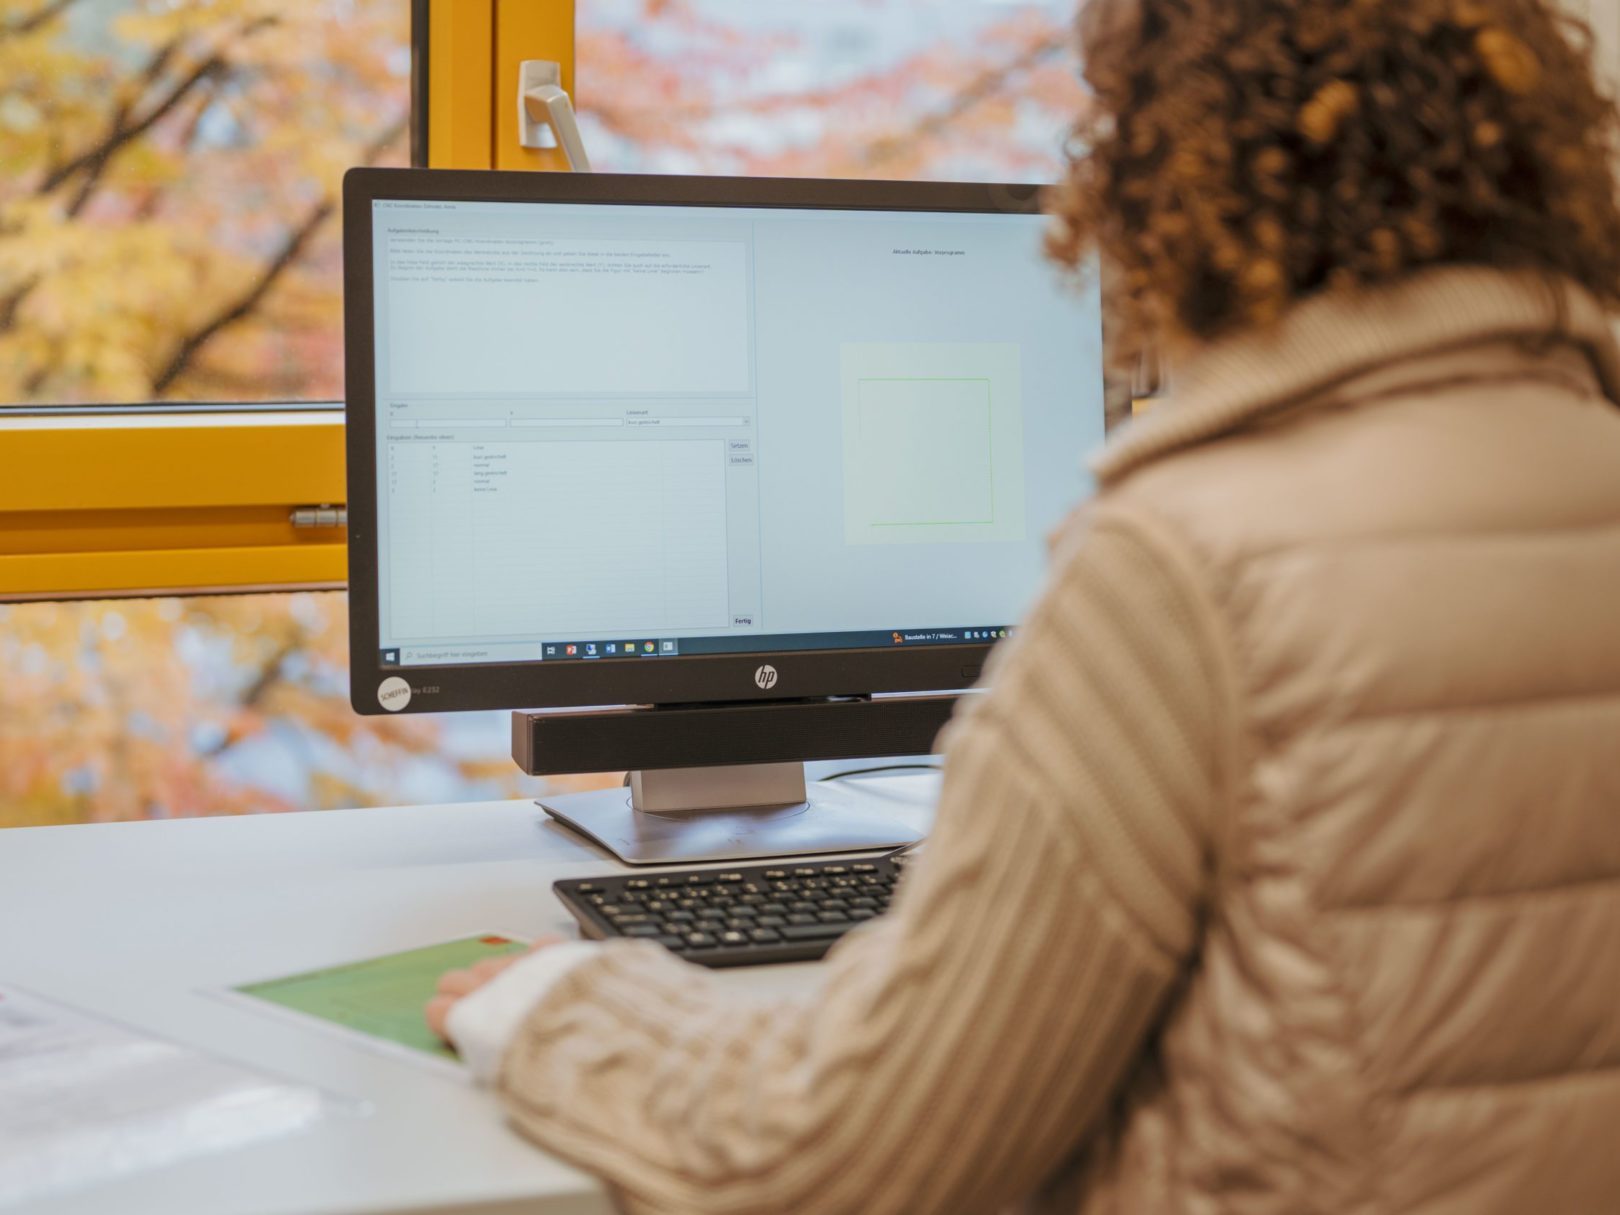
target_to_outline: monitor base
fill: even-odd
[[[748,860],[893,849],[917,842],[923,833],[889,816],[882,800],[853,786],[817,785],[808,799],[796,802],[710,809],[644,810],[635,808],[630,787],[548,797],[537,803],[553,818],[597,843],[628,865],[667,865]]]

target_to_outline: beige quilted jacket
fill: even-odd
[[[1620,407],[1620,368],[1605,319],[1579,291],[1562,292],[1562,327],[1547,286],[1482,270],[1437,272],[1364,302],[1379,315],[1367,326],[1343,300],[1306,306],[1278,337],[1230,344],[1193,363],[1180,391],[1187,404],[1119,442],[1100,465],[1112,505],[1149,521],[1195,565],[1223,631],[1234,684],[1239,778],[1216,826],[1216,868],[1202,945],[1081,1204],[1087,1212],[1422,1212],[1426,1215],[1620,1212]]]
[[[1270,330],[1216,345],[1178,369],[1176,397],[1117,437],[1098,464],[1101,494],[1062,545],[1042,601],[995,662],[991,690],[951,725],[939,824],[892,912],[839,945],[814,996],[762,1005],[652,946],[617,943],[575,969],[535,1007],[503,1063],[501,1097],[524,1134],[605,1179],[625,1210],[652,1213],[863,1215],[992,1212],[1019,1203],[1066,1215],[1604,1215],[1620,1208],[1620,365],[1604,316],[1578,289],[1483,269],[1445,269],[1359,296],[1319,296]]]

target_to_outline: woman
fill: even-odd
[[[1100,495],[1061,535],[1045,596],[994,666],[992,689],[951,725],[938,829],[894,912],[833,952],[824,989],[807,1002],[737,1008],[706,975],[647,945],[558,945],[504,972],[450,975],[430,1014],[497,1083],[514,1122],[542,1146],[604,1177],[627,1210],[641,1212],[983,1212],[1022,1200],[1059,1212],[1594,1212],[1620,1203],[1620,769],[1620,363],[1604,315],[1620,297],[1620,224],[1610,167],[1617,116],[1596,90],[1581,37],[1543,0],[1095,0],[1080,31],[1096,108],[1081,122],[1072,170],[1052,198],[1054,256],[1072,268],[1098,248],[1117,264],[1123,333],[1161,343],[1173,366],[1174,399],[1124,431],[1096,461]]]

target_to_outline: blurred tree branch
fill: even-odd
[[[251,315],[276,283],[299,259],[319,229],[336,210],[335,200],[326,197],[313,207],[301,221],[288,230],[276,251],[245,292],[224,306],[200,326],[182,339],[168,361],[153,380],[153,394],[160,397],[187,370],[201,349],[221,331]]]
[[[103,172],[108,161],[121,149],[144,135],[178,106],[195,88],[229,71],[229,61],[218,51],[202,59],[185,74],[141,117],[131,120],[132,104],[123,101],[115,108],[106,133],[95,145],[48,172],[36,191],[42,195],[50,194],[78,172],[88,171],[94,181]],[[148,87],[162,77],[169,63],[184,45],[184,38],[172,40],[157,51],[141,74],[142,86]],[[239,38],[246,38],[275,23],[273,18],[261,18],[242,26]],[[74,203],[81,208],[88,192],[82,191]],[[71,207],[69,214],[77,214]]]
[[[237,712],[258,710],[274,687],[284,679],[288,660],[303,649],[308,639],[296,630],[293,635],[283,640],[264,661],[258,672],[236,700]],[[198,749],[198,758],[205,760],[217,759],[241,741],[241,735],[226,730],[216,742]]]
[[[0,298],[0,333],[7,331],[15,324],[18,311],[30,292],[37,286],[40,280],[38,275],[32,276],[20,283],[11,291]]]
[[[298,262],[319,230],[337,210],[337,200],[329,195],[313,206],[300,221],[289,229],[263,270],[245,292],[223,306],[205,322],[182,339],[153,382],[153,394],[161,396],[191,365],[202,348],[222,331],[252,315],[279,279]],[[401,115],[367,147],[361,164],[374,164],[408,129],[409,115]]]
[[[21,37],[34,32],[64,13],[69,8],[80,0],[48,0],[48,2],[32,12],[12,22],[0,26],[0,40]]]
[[[131,122],[132,102],[127,98],[118,102],[108,123],[107,133],[96,145],[47,172],[35,192],[42,196],[48,195],[81,171],[85,174],[79,188],[62,213],[70,220],[77,217],[91,200],[115,154],[144,135],[201,86],[221,79],[231,70],[228,61],[217,52],[199,62],[141,117]],[[20,283],[0,299],[0,334],[14,327],[21,307],[41,280],[37,275]],[[167,43],[154,52],[140,74],[140,87],[142,91],[159,80],[187,40],[182,36]],[[260,18],[243,26],[239,36],[246,37],[275,23],[274,18]],[[57,13],[78,0],[54,0]],[[27,20],[41,25],[47,18],[37,13]],[[36,388],[39,376],[30,381]]]
[[[867,165],[877,165],[898,155],[913,141],[939,134],[978,105],[1007,91],[1017,77],[1037,67],[1044,61],[1067,51],[1072,40],[1067,30],[1054,33],[1036,43],[1015,59],[984,71],[937,109],[923,117],[902,134],[877,141],[865,149],[862,158]]]

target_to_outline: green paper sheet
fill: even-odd
[[[483,959],[523,952],[529,946],[505,935],[486,934],[334,967],[236,987],[236,992],[443,1059],[456,1060],[454,1052],[431,1031],[424,1020],[424,1007],[435,991],[438,980],[446,971],[467,967]]]

